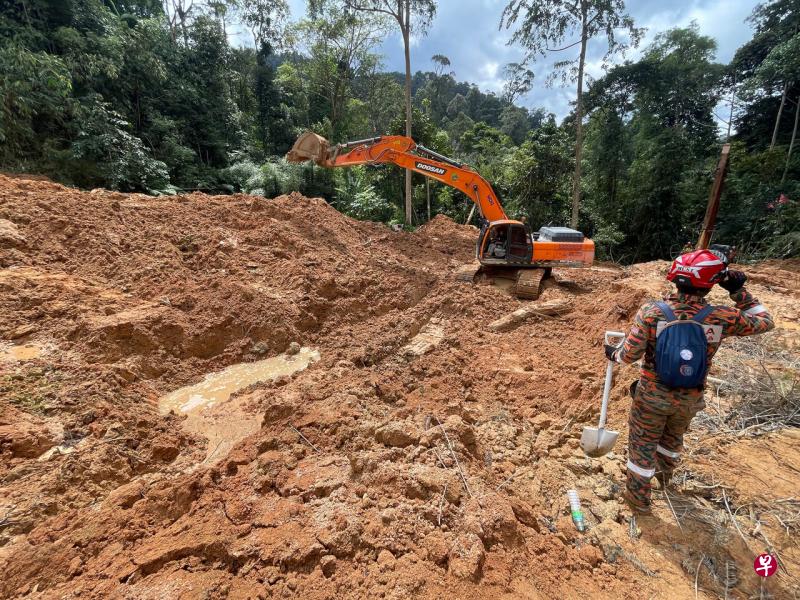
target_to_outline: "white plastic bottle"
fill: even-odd
[[[574,523],[578,531],[581,532],[585,531],[585,524],[580,501],[577,490],[568,490],[567,493],[570,505],[571,515]]]

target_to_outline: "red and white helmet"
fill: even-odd
[[[722,279],[727,268],[727,261],[724,256],[710,250],[703,249],[680,255],[674,261],[667,276],[668,280],[674,283],[697,288],[710,289]]]

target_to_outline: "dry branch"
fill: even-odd
[[[785,427],[800,427],[800,361],[795,354],[774,349],[769,343],[769,334],[755,338],[736,338],[727,351],[720,354],[716,363],[724,377],[708,379],[714,385],[718,394],[730,396],[730,408],[716,419],[700,417],[704,426],[712,431],[722,431],[735,434],[739,437],[759,435]],[[718,405],[717,412],[722,413]]]
[[[320,453],[320,450],[311,442],[297,429],[294,426],[290,424],[289,427],[297,433],[315,452]]]
[[[465,488],[470,497],[474,496],[473,495],[469,487],[465,476],[450,441],[446,431],[443,425],[439,419],[435,417],[438,425],[441,429],[444,435],[447,444],[457,468]]]
[[[439,505],[438,518],[438,525],[441,526],[441,522],[442,514],[443,507],[446,496],[447,486],[447,482],[445,482],[445,483],[440,501]]]

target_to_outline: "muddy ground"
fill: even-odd
[[[784,403],[793,402],[800,321],[800,261],[749,265],[750,289],[775,313],[779,327],[756,343],[727,344],[718,355],[707,405],[687,439],[686,460],[669,495],[656,490],[654,516],[632,518],[618,497],[624,480],[628,383],[636,377],[634,366],[620,370],[612,394],[609,425],[623,433],[612,455],[591,461],[577,448],[582,427],[597,419],[604,366],[601,337],[606,329],[625,329],[641,303],[665,291],[664,263],[560,271],[561,283],[547,280],[541,301],[568,301],[570,311],[558,317],[532,317],[505,332],[494,332],[487,324],[525,305],[491,283],[457,283],[453,271],[469,260],[476,231],[440,217],[413,233],[393,232],[383,225],[349,220],[321,199],[191,195],[159,198],[102,191],[82,192],[44,181],[0,175],[0,598],[407,598],[480,597],[795,598],[800,596],[800,493],[800,434],[767,416],[743,419],[741,369],[748,369],[756,386],[776,386]],[[277,360],[283,373],[215,403],[164,404],[171,393],[232,365]],[[752,559],[766,548],[779,555],[782,569],[766,582],[754,574]],[[578,489],[589,528],[579,534],[569,516],[566,492]]]

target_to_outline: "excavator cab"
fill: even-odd
[[[477,257],[481,263],[491,265],[500,265],[524,263],[530,263],[532,259],[533,248],[531,234],[526,224],[516,221],[504,220],[485,224],[478,239],[477,246]]]

